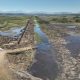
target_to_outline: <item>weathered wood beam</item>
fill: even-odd
[[[18,41],[18,44],[20,44],[20,42],[28,26],[30,20],[29,19],[24,29],[22,30],[24,30]]]
[[[27,29],[28,31],[28,25],[29,25],[32,18],[31,16],[27,23],[23,30],[24,30],[20,37],[18,41],[18,43],[19,45],[23,36],[26,31]]]
[[[11,54],[15,54],[26,51],[36,49],[36,47],[28,46],[30,47],[19,48],[11,50],[4,50],[0,52],[0,53]]]

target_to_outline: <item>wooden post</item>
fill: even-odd
[[[28,21],[25,28],[22,30],[24,30],[21,36],[18,41],[18,44],[20,44],[20,42],[24,34],[27,29],[29,23],[29,19]]]

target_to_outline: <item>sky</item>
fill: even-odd
[[[0,0],[0,12],[8,12],[6,11],[11,12],[13,11],[14,13],[15,11],[18,12],[28,12],[26,13],[31,12],[35,12],[33,13],[38,12],[46,12],[50,13],[59,12],[74,12],[72,13],[80,12],[80,0]]]

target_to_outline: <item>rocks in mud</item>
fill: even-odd
[[[8,43],[12,40],[14,39],[8,37],[0,36],[0,45],[2,45]]]
[[[14,74],[18,75],[16,77],[20,78],[18,79],[21,80],[42,80],[42,79],[35,77],[30,74],[26,71],[14,71],[13,69]]]
[[[56,80],[80,80],[80,59],[79,58],[77,59],[73,58],[71,54],[70,50],[69,50],[64,46],[68,43],[64,40],[66,39],[63,39],[61,32],[60,33],[53,30],[53,31],[49,29],[48,31],[45,26],[45,29],[47,30],[42,30],[46,32],[50,40],[49,40],[52,44],[53,42],[53,46],[54,44],[56,51],[57,49],[57,55],[58,65],[60,68],[60,73],[59,71],[60,75],[58,76],[57,76]],[[58,37],[56,33],[60,34],[59,35]]]
[[[78,71],[80,71],[78,67],[75,65],[79,65],[77,60],[71,56],[71,52],[67,49],[66,48],[64,45],[63,46],[61,41],[66,41],[62,39],[64,38],[59,38],[57,41],[56,39],[54,44],[56,45],[56,49],[57,49],[59,54],[61,55],[62,61],[61,63],[60,61],[62,70],[62,74],[61,77],[62,75],[62,80],[79,80],[78,74],[79,75]]]
[[[7,64],[6,67],[4,66],[3,70],[5,68],[5,70],[7,70],[9,72],[9,74],[7,74],[5,73],[5,75],[3,75],[5,77],[5,75],[9,75],[10,76],[10,79],[6,79],[6,78],[4,80],[42,80],[42,79],[35,77],[28,73],[27,70],[31,65],[33,60],[34,60],[34,56],[35,54],[34,53],[35,53],[35,51],[31,51],[31,50],[30,51],[27,51],[23,53],[19,53],[19,54],[6,54],[5,59],[6,60],[6,63]],[[0,51],[2,51],[4,49],[0,48]],[[1,76],[0,79],[1,79],[2,75]],[[1,66],[3,65],[1,64]],[[0,58],[1,59],[1,58]],[[2,73],[1,73],[2,74]],[[8,78],[9,78],[9,77]]]
[[[15,54],[6,54],[6,58],[8,59],[9,66],[17,70],[19,69],[20,70],[27,70],[28,66],[30,66],[31,62],[32,63],[34,56],[34,52],[36,51],[30,50],[32,51],[27,51]]]
[[[35,77],[34,77],[27,72],[28,69],[31,65],[34,59],[34,54],[35,56],[34,52],[35,54],[35,49],[34,51],[32,50],[28,50],[30,51],[26,51],[22,53],[14,54],[6,54],[7,66],[10,72],[10,77],[11,75],[13,79],[11,80],[42,80],[40,79],[39,79]]]

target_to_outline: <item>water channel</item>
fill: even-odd
[[[35,23],[35,29],[34,27],[35,34],[36,32],[42,41],[36,45],[38,46],[35,57],[35,61],[33,65],[32,65],[30,69],[30,73],[34,76],[41,78],[44,80],[54,80],[57,76],[58,70],[58,66],[56,62],[56,52],[52,45],[49,43],[48,38],[44,32],[42,32],[42,29],[41,31],[40,26],[37,22],[36,20]]]

